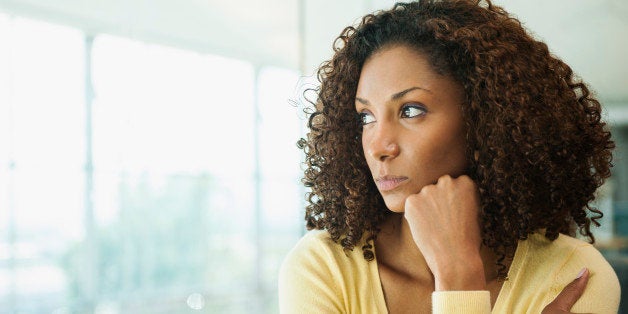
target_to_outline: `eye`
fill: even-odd
[[[427,113],[427,109],[423,106],[419,104],[407,104],[409,105],[404,105],[401,110],[401,117],[404,118],[412,118],[417,117],[423,115]]]
[[[366,111],[365,111],[358,113],[360,123],[362,126],[375,122],[375,119],[371,113]]]

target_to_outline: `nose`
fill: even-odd
[[[389,125],[382,123],[367,132],[370,134],[362,134],[367,136],[368,147],[367,148],[369,156],[374,159],[379,161],[383,161],[387,159],[392,159],[398,156],[400,151],[400,148],[396,138],[396,131]]]

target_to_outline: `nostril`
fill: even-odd
[[[388,143],[387,145],[383,145],[380,153],[379,154],[379,160],[381,161],[385,161],[383,160],[388,159],[396,157],[399,153],[399,146],[395,143]]]
[[[393,130],[382,123],[378,123],[371,128],[365,133],[363,133],[363,143],[365,150],[365,153],[368,153],[371,158],[375,160],[382,161],[388,158],[395,158],[399,153],[399,146],[393,134],[394,134]]]

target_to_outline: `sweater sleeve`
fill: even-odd
[[[590,245],[588,245],[577,248],[572,257],[562,268],[557,276],[552,292],[546,301],[547,304],[552,301],[562,290],[567,284],[574,280],[576,276],[583,267],[587,267],[590,273],[587,285],[583,294],[577,302],[572,306],[571,312],[578,313],[617,313],[619,307],[620,295],[620,287],[618,278],[614,270],[597,249]]]
[[[288,253],[280,268],[278,285],[279,303],[279,312],[283,314],[302,313],[342,313],[342,299],[335,286],[334,279],[334,272],[329,266],[329,255],[324,246],[320,245],[314,237],[306,236]]]
[[[451,314],[455,313],[478,314],[484,314],[491,313],[491,308],[490,291],[437,291],[432,293],[432,305],[434,314]]]

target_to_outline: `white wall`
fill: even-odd
[[[628,105],[628,22],[628,2],[621,0],[554,0],[550,1],[540,0],[494,0],[496,4],[500,5],[520,19],[526,27],[538,38],[546,42],[552,52],[561,58],[573,68],[574,72],[582,77],[608,106],[621,106]],[[344,27],[358,21],[361,16],[373,10],[390,8],[396,1],[386,0],[356,1],[308,0],[308,4],[306,33],[307,39],[306,69],[310,70],[324,60],[331,56],[331,43]],[[332,7],[338,10],[332,12],[326,12]]]

